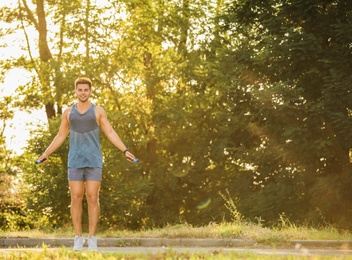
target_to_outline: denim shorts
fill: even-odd
[[[90,168],[86,167],[88,168],[68,168],[68,180],[71,181],[102,181],[102,168]]]

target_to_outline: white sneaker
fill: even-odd
[[[97,238],[93,236],[92,236],[88,238],[88,251],[98,251],[97,242]]]
[[[80,250],[84,249],[83,248],[84,242],[85,244],[85,239],[81,236],[77,236],[77,234],[74,238],[74,245],[73,249],[77,251]]]

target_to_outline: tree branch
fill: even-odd
[[[22,2],[26,11],[27,15],[29,19],[33,24],[35,26],[36,30],[40,30],[39,29],[38,23],[33,14],[33,13],[28,6],[26,0],[22,0]],[[20,6],[20,3],[19,4]]]

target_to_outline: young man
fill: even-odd
[[[62,116],[62,121],[58,132],[52,142],[38,160],[44,161],[58,148],[63,144],[70,132],[70,144],[68,158],[68,178],[71,197],[71,214],[74,230],[76,235],[74,239],[74,250],[82,250],[85,240],[82,235],[82,226],[81,222],[82,214],[82,204],[84,193],[84,187],[86,190],[86,196],[88,204],[89,230],[88,245],[88,250],[97,250],[97,240],[95,236],[97,224],[99,216],[99,192],[102,179],[102,156],[99,137],[100,129],[103,131],[112,144],[122,151],[127,159],[132,162],[135,158],[134,155],[130,153],[108,121],[106,113],[103,108],[96,106],[89,101],[92,91],[92,81],[88,78],[82,77],[75,80],[75,92],[78,102],[71,107],[65,110]]]

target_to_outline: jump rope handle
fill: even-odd
[[[39,164],[40,164],[45,161],[46,161],[46,158],[45,158],[41,160],[39,159],[34,163]]]

